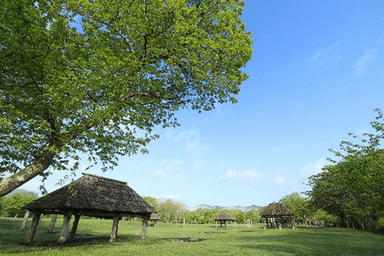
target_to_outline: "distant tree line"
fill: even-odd
[[[22,207],[29,203],[37,198],[38,194],[34,192],[27,191],[25,190],[20,189],[16,190],[12,193],[4,197],[0,197],[0,216],[3,217],[23,217],[25,213],[25,210],[22,210]]]

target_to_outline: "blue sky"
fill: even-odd
[[[101,176],[126,181],[140,195],[161,198],[171,198],[184,203],[191,209],[200,204],[227,206],[267,205],[293,192],[303,192],[310,188],[304,185],[310,175],[318,173],[332,155],[327,149],[337,149],[341,141],[350,139],[345,133],[352,132],[358,134],[371,131],[370,122],[376,117],[375,108],[384,108],[384,2],[379,0],[357,1],[247,0],[242,18],[248,31],[253,33],[254,48],[253,57],[243,70],[251,77],[242,84],[237,104],[220,105],[213,111],[200,114],[191,110],[184,110],[176,113],[181,127],[154,130],[161,138],[148,145],[149,154],[120,158],[119,165],[113,171],[102,173],[96,166],[88,172]],[[55,172],[46,183],[48,193],[60,187],[54,184],[64,176],[65,172]],[[21,188],[36,191],[40,183],[40,178],[35,178]],[[80,177],[83,170],[79,170],[76,178]],[[88,164],[84,160],[81,169]]]

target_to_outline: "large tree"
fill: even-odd
[[[240,90],[240,84],[248,77],[241,70],[252,56],[251,37],[240,17],[245,2],[237,0],[28,0],[6,0],[0,3],[0,173],[7,177],[0,182],[0,196],[5,195],[38,175],[49,175],[48,168],[74,170],[78,164],[67,165],[69,159],[79,160],[79,153],[87,153],[90,161],[102,163],[104,171],[116,165],[119,155],[130,155],[144,150],[147,143],[156,137],[151,132],[155,125],[171,126],[178,125],[174,112],[180,109],[191,108],[199,111],[212,110],[217,103],[236,102],[235,96]],[[137,136],[136,129],[146,131],[144,136]]]

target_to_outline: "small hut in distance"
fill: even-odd
[[[33,201],[22,208],[34,212],[34,216],[26,242],[31,243],[35,234],[38,224],[39,218],[41,214],[60,214],[64,215],[64,222],[58,243],[64,243],[67,239],[71,216],[75,216],[70,237],[70,240],[74,239],[79,220],[82,215],[107,219],[113,219],[113,225],[110,239],[110,243],[116,241],[118,227],[118,223],[124,216],[139,217],[143,218],[142,239],[146,236],[147,223],[151,215],[156,210],[144,200],[131,188],[124,182],[106,178],[90,174],[83,174],[84,176],[75,181],[70,185],[65,186]]]
[[[157,227],[155,226],[159,227],[159,221],[162,219],[156,214],[158,213],[152,213],[150,217],[150,220],[154,222],[154,226]]]
[[[236,225],[236,220],[238,220],[226,211],[223,211],[214,219],[216,223],[216,228],[217,226],[217,222],[219,221],[220,223],[220,225],[221,227],[224,221],[226,226],[228,229],[228,221],[234,221],[235,223],[235,227]]]
[[[270,228],[275,228],[279,227],[280,230],[283,223],[284,227],[287,227],[287,220],[290,220],[292,225],[292,229],[296,229],[296,226],[294,218],[294,213],[288,208],[282,204],[280,203],[270,203],[260,214],[263,219],[264,230],[265,228],[266,230],[265,223],[265,219],[267,222],[267,227]],[[271,221],[271,223],[268,222],[269,218]]]

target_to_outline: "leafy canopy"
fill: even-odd
[[[37,175],[50,174],[44,171],[50,166],[60,170],[69,168],[67,164],[69,159],[79,160],[78,152],[86,153],[92,163],[102,162],[104,171],[117,165],[118,155],[131,155],[139,151],[146,152],[145,145],[157,136],[151,133],[154,126],[159,125],[165,127],[178,125],[174,112],[180,109],[190,108],[200,111],[212,110],[217,103],[236,102],[235,96],[240,90],[240,85],[248,76],[241,70],[252,56],[251,34],[245,30],[245,24],[239,19],[245,2],[237,0],[65,0],[13,0],[15,1],[0,1],[0,173],[23,173],[13,180],[27,180]],[[146,132],[142,138],[136,134],[138,129]],[[77,169],[78,162],[69,169]],[[4,185],[0,182],[0,194]]]

